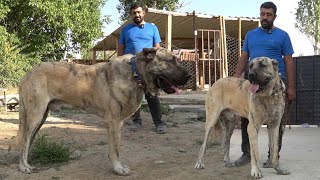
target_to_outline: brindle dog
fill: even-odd
[[[19,88],[20,99],[19,116],[20,122],[19,129],[16,140],[16,147],[20,147],[21,151],[21,156],[19,164],[20,171],[27,173],[32,173],[34,168],[28,164],[28,160],[29,148],[33,141],[36,134],[43,124],[47,117],[49,110],[58,108],[63,105],[67,104],[72,106],[95,114],[101,117],[105,120],[109,141],[109,157],[112,162],[114,172],[120,175],[128,175],[130,172],[129,168],[121,163],[119,159],[119,154],[121,131],[124,119],[132,115],[140,106],[144,93],[150,93],[153,95],[157,95],[161,89],[168,93],[173,93],[177,90],[176,86],[183,85],[187,82],[190,76],[186,69],[179,65],[176,56],[169,51],[163,48],[147,48],[135,56],[131,55],[126,55],[118,57],[114,60],[106,63],[99,63],[91,66],[61,62],[43,63],[39,64],[32,70],[21,80]]]
[[[285,89],[284,84],[281,79],[278,72],[278,61],[264,57],[252,59],[249,65],[249,81],[233,77],[229,77],[218,80],[210,89],[206,96],[205,104],[206,110],[206,116],[205,135],[203,143],[201,147],[195,168],[204,168],[203,158],[209,133],[218,122],[219,115],[223,115],[225,117],[223,122],[224,132],[223,148],[224,150],[224,161],[226,166],[229,167],[234,166],[234,162],[230,162],[229,154],[230,146],[230,141],[235,125],[235,120],[234,113],[249,119],[248,132],[251,151],[251,177],[256,178],[262,178],[262,173],[258,166],[259,165],[258,142],[258,132],[261,125],[266,124],[268,125],[268,130],[270,153],[273,167],[277,172],[279,174],[290,174],[287,170],[279,164],[278,151],[278,145],[279,127],[285,106],[284,93]]]

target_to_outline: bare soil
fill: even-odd
[[[0,119],[0,179],[140,179],[144,180],[157,179],[249,179],[250,166],[235,168],[232,171],[228,168],[224,167],[222,148],[218,145],[208,149],[206,153],[206,169],[200,170],[193,169],[204,133],[204,122],[199,120],[198,115],[194,113],[182,112],[169,113],[163,117],[166,121],[168,126],[168,132],[165,134],[156,134],[150,113],[146,112],[142,112],[143,126],[140,130],[133,132],[129,130],[129,126],[130,120],[126,120],[122,130],[122,144],[120,157],[123,164],[128,165],[132,172],[129,176],[123,177],[118,176],[113,173],[111,163],[107,156],[108,152],[108,143],[103,120],[97,116],[90,114],[75,111],[74,113],[59,114],[59,116],[54,115],[50,115],[40,131],[49,135],[50,139],[61,141],[76,149],[76,158],[66,163],[47,166],[36,166],[40,169],[38,173],[26,174],[19,172],[17,168],[19,155],[18,152],[7,152],[9,143],[16,134],[18,127],[18,112],[1,112]]]
[[[168,133],[159,135],[155,133],[150,113],[142,111],[143,127],[135,132],[129,131],[130,120],[126,120],[122,130],[122,145],[120,155],[122,163],[128,165],[132,172],[129,176],[122,177],[113,173],[111,163],[108,157],[108,143],[104,126],[103,120],[97,116],[77,111],[50,115],[40,131],[49,135],[50,139],[61,141],[75,149],[74,154],[75,158],[66,163],[44,166],[37,165],[39,173],[25,174],[18,171],[19,152],[7,152],[8,145],[18,130],[18,112],[0,112],[0,179],[37,179],[46,180],[91,179],[137,179],[142,180],[165,179],[184,180],[193,179],[236,180],[249,179],[250,165],[240,167],[228,168],[224,166],[222,149],[219,144],[208,148],[205,154],[205,161],[206,169],[199,170],[194,168],[204,133],[204,120],[199,113],[183,112],[171,112],[164,116],[168,126]],[[320,148],[319,138],[320,134],[319,128],[294,128],[286,131],[280,161],[289,167],[291,174],[287,176],[278,176],[273,169],[262,169],[265,179],[279,180],[284,179],[320,179],[320,158],[319,154]],[[241,155],[241,134],[239,129],[235,129],[231,142],[230,158],[234,160]],[[267,150],[267,128],[262,128],[259,134],[260,163],[266,160]]]

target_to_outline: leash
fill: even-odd
[[[136,62],[136,57],[135,55],[130,59],[129,64],[131,65],[131,69],[133,72],[133,77],[137,83],[140,88],[144,89],[145,92],[147,90],[147,86],[144,80],[142,79],[137,67]]]
[[[286,91],[286,87],[283,81],[280,79],[281,86],[278,87],[274,89],[272,94],[270,95],[272,96],[277,95],[279,91],[282,92],[283,96],[285,100],[285,107],[284,112],[282,117],[281,122],[282,127],[279,127],[285,129],[286,125],[289,125],[289,129],[291,129],[291,118],[290,116],[292,108],[292,102],[288,100]]]

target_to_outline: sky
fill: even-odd
[[[212,15],[217,15],[239,17],[259,17],[259,13],[260,5],[267,0],[198,0],[179,0],[185,5],[177,12],[191,12],[195,11],[197,13]],[[313,55],[314,53],[312,46],[308,38],[295,27],[295,10],[298,6],[298,0],[273,0],[277,7],[277,17],[274,23],[274,25],[286,31],[289,35],[295,52],[292,56],[309,55]],[[103,7],[101,11],[102,15],[111,15],[112,23],[104,25],[103,31],[107,35],[114,31],[120,26],[118,22],[120,15],[115,6],[120,2],[117,0],[108,0],[104,7]]]

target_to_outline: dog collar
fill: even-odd
[[[283,93],[287,92],[286,91],[286,88],[284,83],[280,78],[280,84],[282,84],[278,87],[272,90],[274,91],[272,92],[271,96],[276,95],[277,95],[279,91]]]
[[[141,77],[138,70],[136,63],[136,56],[133,56],[129,62],[130,66],[131,64],[131,69],[133,72],[133,77],[136,81],[139,87],[143,88],[145,90],[147,89],[146,84]]]
[[[136,80],[141,80],[141,76],[140,78],[138,70],[136,63],[136,56],[133,56],[130,61],[129,63],[131,66],[132,71],[134,72],[134,76]]]

